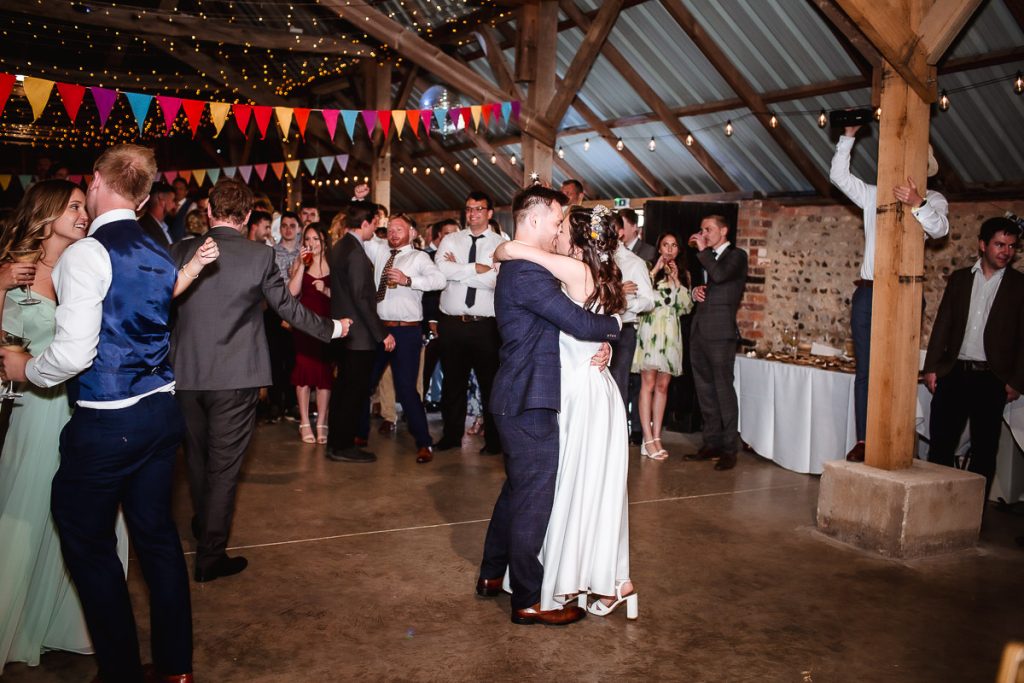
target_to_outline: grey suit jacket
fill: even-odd
[[[203,238],[182,241],[172,247],[172,258],[179,267],[190,259],[208,235],[216,240],[220,253],[218,260],[204,268],[198,279],[175,302],[176,318],[171,337],[171,362],[174,369],[177,390],[217,390],[250,388],[270,385],[272,381],[270,359],[264,327],[263,301],[294,327],[325,342],[330,341],[334,330],[333,321],[314,314],[289,293],[279,273],[271,247],[248,240],[234,229],[226,226],[217,226],[210,229]]]
[[[331,315],[337,319],[350,317],[353,321],[348,334],[342,342],[344,348],[351,350],[374,350],[387,335],[386,329],[381,322],[376,310],[376,287],[373,276],[373,267],[361,241],[354,233],[350,232],[331,249],[330,262]]]
[[[636,241],[631,250],[647,262],[649,268],[653,266],[658,257],[657,249],[652,245],[646,242],[641,238]]]
[[[697,254],[698,261],[707,272],[707,284],[705,301],[696,304],[696,309],[691,326],[691,336],[714,341],[738,340],[739,336],[736,317],[745,286],[748,260],[746,252],[730,244],[716,261],[713,249],[705,249]]]
[[[156,220],[149,213],[145,213],[138,221],[144,233],[150,237],[155,241],[169,250],[170,246],[167,236]]]

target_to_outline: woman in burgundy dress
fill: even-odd
[[[293,330],[296,358],[290,380],[295,387],[300,417],[300,439],[306,443],[327,443],[328,426],[328,411],[334,372],[328,345],[297,330]],[[289,272],[289,290],[305,307],[318,314],[326,317],[330,316],[329,268],[327,258],[329,250],[329,239],[319,223],[312,223],[304,229],[300,257],[295,260]],[[309,406],[311,388],[316,390],[317,418],[316,437],[310,423]]]

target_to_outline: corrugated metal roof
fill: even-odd
[[[960,36],[951,46],[946,59],[956,59],[987,54],[991,52],[1024,46],[1024,33],[1003,0],[987,0],[972,18]]]

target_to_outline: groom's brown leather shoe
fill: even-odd
[[[558,626],[567,625],[583,619],[586,615],[586,611],[575,605],[567,605],[557,610],[540,610],[540,604],[538,603],[529,608],[513,610],[511,614],[511,622],[520,625],[529,625],[538,623],[546,625],[554,625]]]
[[[697,453],[684,455],[683,460],[688,462],[697,461],[705,461],[717,459],[720,455],[716,449],[704,446]]]
[[[502,586],[502,578],[487,579],[482,577],[478,579],[476,587],[476,592],[479,597],[494,597],[500,594]]]

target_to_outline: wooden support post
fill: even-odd
[[[542,0],[538,6],[538,23],[529,25],[538,31],[534,37],[535,47],[535,70],[528,94],[528,108],[535,112],[544,111],[555,95],[558,4],[556,0]],[[531,173],[537,173],[542,184],[551,184],[555,139],[554,135],[542,138],[524,128],[522,138],[522,164],[523,170],[522,185],[526,187],[531,181]]]
[[[392,157],[390,136],[386,141],[379,128],[373,137],[373,164],[371,168],[371,187],[373,200],[387,208],[390,214],[391,192],[391,165]],[[388,110],[392,108],[392,81],[393,67],[390,61],[379,64],[368,60],[364,61],[365,89],[368,105],[378,110]]]

